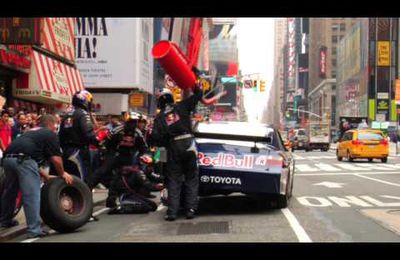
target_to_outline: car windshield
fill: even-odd
[[[383,140],[383,138],[382,134],[373,132],[359,132],[358,135],[358,140],[374,141],[378,141]]]

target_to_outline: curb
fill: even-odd
[[[4,229],[5,232],[4,233],[0,231],[0,242],[6,242],[15,238],[25,233],[27,228],[26,224],[25,223],[9,229]],[[104,199],[100,199],[99,201],[93,203],[93,208],[98,206],[102,204],[106,201],[105,197]],[[42,222],[42,226],[44,225]]]

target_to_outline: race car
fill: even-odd
[[[288,205],[293,189],[294,161],[291,155],[284,146],[283,142],[278,130],[271,126],[263,124],[258,124],[243,122],[200,122],[195,129],[196,142],[198,149],[199,176],[200,180],[199,189],[199,196],[220,195],[218,194],[228,195],[234,193],[239,193],[265,199],[273,199],[278,208],[284,208]]]

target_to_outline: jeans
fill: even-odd
[[[5,189],[1,199],[2,201],[2,207],[0,219],[0,223],[9,223],[12,221],[12,217],[15,207],[16,196],[19,188],[22,194],[23,206],[25,214],[27,226],[27,236],[41,234],[42,230],[41,228],[40,207],[40,195],[41,193],[39,169],[37,162],[31,159],[23,160],[20,164],[17,160],[17,158],[4,158],[3,164],[6,176],[5,185]]]

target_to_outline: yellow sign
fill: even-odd
[[[390,60],[391,62],[390,55],[391,50],[390,46],[390,42],[388,41],[378,41],[377,50],[377,65],[380,66],[390,66]]]
[[[400,104],[400,79],[396,79],[395,82],[395,98],[396,104]]]
[[[129,98],[129,102],[131,107],[144,107],[144,94],[140,93],[133,93],[135,94],[131,94]]]

